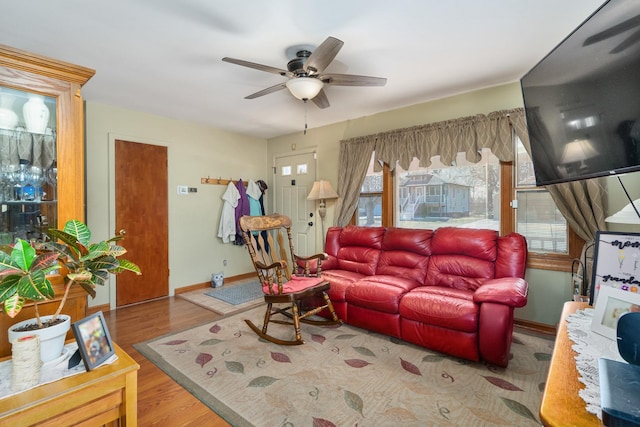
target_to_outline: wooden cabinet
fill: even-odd
[[[31,130],[23,135],[32,146],[21,148],[34,158],[45,156],[46,160],[41,160],[41,169],[56,166],[56,186],[47,190],[49,194],[39,200],[32,200],[33,196],[20,198],[4,197],[0,214],[0,222],[5,221],[4,228],[21,217],[36,214],[47,219],[42,228],[62,226],[69,219],[85,220],[84,126],[84,108],[80,88],[95,74],[94,70],[26,52],[0,44],[0,119],[7,123],[12,121],[6,114],[10,107],[2,95],[6,93],[29,98],[45,98],[49,126],[45,132]],[[80,301],[66,301],[64,312],[72,316],[72,322],[86,314],[86,295],[81,292],[72,296]],[[10,348],[7,342],[6,329],[17,321],[0,312],[0,324],[1,356],[7,355],[6,348]],[[36,138],[45,139],[55,145],[48,150],[56,149],[46,157],[36,145]],[[0,228],[0,244],[12,242],[15,236],[12,230]],[[27,130],[20,120],[26,121],[26,111],[16,103],[16,111],[21,129]],[[8,151],[7,139],[0,135],[0,159],[3,149]],[[62,290],[61,279],[57,281],[56,296]],[[0,129],[5,136],[11,129]],[[25,307],[25,314],[34,308]],[[13,158],[24,156],[14,153]]]
[[[111,425],[125,426],[129,427],[137,425],[137,372],[140,366],[118,346],[114,345],[118,359],[112,364],[100,366],[92,371],[72,376],[33,388],[0,400],[0,425],[13,426]]]
[[[63,224],[70,219],[84,220],[85,213],[84,164],[84,112],[81,88],[96,72],[90,69],[21,51],[4,45],[0,45],[0,87],[53,98],[55,102],[55,118],[57,177],[57,210],[58,224]]]

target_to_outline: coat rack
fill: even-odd
[[[201,184],[219,185],[223,185],[225,186],[232,182],[237,185],[238,181],[238,180],[229,179],[215,178],[208,177],[204,178],[205,177],[201,178]],[[248,181],[243,181],[244,185],[248,185]]]

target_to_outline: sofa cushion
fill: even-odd
[[[433,232],[430,230],[419,230],[396,228],[388,228],[382,241],[382,249],[376,271],[376,275],[388,275],[406,278],[414,280],[420,283],[424,281],[431,252],[431,239]]]
[[[339,235],[338,242],[341,247],[350,246],[360,246],[369,248],[380,249],[385,231],[385,227],[362,227],[349,225],[343,228],[342,229]]]
[[[462,255],[433,255],[430,260],[425,284],[429,286],[440,286],[465,290],[473,291],[479,287],[487,280],[493,278],[494,272],[494,264],[489,262]]]
[[[369,276],[375,274],[376,268],[380,254],[382,239],[386,229],[382,227],[367,227],[347,226],[342,229],[338,238],[339,246],[337,253],[337,268],[340,269],[360,273]]]
[[[495,262],[498,254],[497,247],[498,233],[493,230],[455,228],[451,227],[443,227],[434,231],[432,242],[432,251],[425,284],[431,286],[441,286],[472,291],[476,289],[486,281],[495,277]]]
[[[499,237],[498,242],[498,257],[496,261],[495,272],[495,278],[514,277],[524,278],[527,260],[527,246],[525,237],[516,233],[511,233],[507,235]]]
[[[436,255],[463,255],[490,262],[495,262],[497,255],[497,246],[498,232],[493,230],[483,229],[471,229],[451,227],[441,227],[434,231],[432,242],[432,253]]]
[[[321,273],[321,277],[325,280],[329,281],[331,285],[328,294],[331,300],[336,302],[345,301],[345,293],[347,288],[357,281],[366,277],[365,275],[354,272],[342,270],[323,270]]]
[[[478,325],[479,306],[473,302],[473,292],[465,290],[439,287],[423,286],[412,290],[403,297],[400,303],[400,317],[434,326],[466,332],[472,332],[477,331]]]
[[[379,275],[364,278],[356,282],[346,289],[345,299],[348,304],[352,304],[381,312],[394,313],[398,313],[400,300],[410,290],[420,286],[420,283],[410,279],[399,277]]]

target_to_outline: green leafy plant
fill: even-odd
[[[39,245],[37,249],[27,241],[18,239],[9,252],[0,251],[0,301],[4,306],[4,311],[12,318],[18,314],[27,301],[34,301],[36,320],[39,328],[44,327],[38,312],[38,302],[54,299],[54,289],[47,275],[56,270],[63,276],[65,288],[63,297],[49,324],[54,324],[62,310],[72,286],[78,285],[93,298],[96,294],[95,289],[96,285],[103,285],[110,275],[128,271],[141,275],[139,267],[130,261],[118,257],[126,253],[126,248],[116,244],[124,236],[116,236],[108,240],[90,244],[91,230],[79,220],[69,220],[63,230],[50,229],[47,233],[52,240]]]

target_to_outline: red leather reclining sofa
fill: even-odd
[[[325,250],[329,257],[322,264],[321,275],[332,283],[329,295],[340,318],[348,324],[395,337],[434,350],[473,361],[481,360],[504,368],[508,364],[512,337],[514,308],[526,305],[528,286],[524,279],[527,251],[524,237],[516,233],[500,237],[496,231],[447,227],[431,230],[349,226],[328,228]]]

